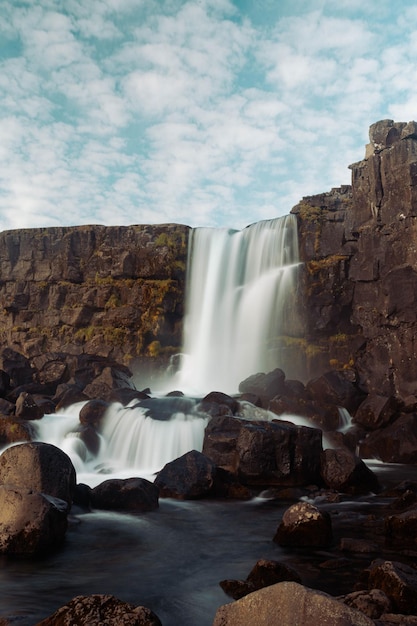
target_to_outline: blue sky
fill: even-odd
[[[324,192],[351,181],[348,165],[363,158],[370,124],[384,117],[406,122],[417,118],[417,4],[410,0],[228,0],[0,0],[0,229],[93,223],[108,224],[134,224],[176,222],[196,226],[224,226],[240,228],[256,221],[286,214],[303,196]]]

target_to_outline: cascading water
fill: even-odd
[[[118,403],[113,403],[108,407],[96,432],[97,440],[92,453],[89,444],[89,435],[85,436],[79,422],[79,413],[85,403],[75,404],[58,414],[46,415],[39,421],[33,423],[38,440],[58,446],[69,455],[77,472],[78,481],[94,486],[111,477],[120,477],[141,476],[153,481],[153,475],[167,463],[192,449],[201,449],[208,415],[198,413],[196,401],[190,399],[152,399],[157,413],[170,413],[162,420],[153,418],[147,407],[138,405],[124,407]],[[160,408],[162,402],[170,405]]]
[[[285,368],[279,340],[287,314],[293,315],[293,311],[288,311],[288,296],[294,291],[299,261],[296,217],[291,215],[257,223],[241,231],[221,229],[197,228],[192,231],[190,241],[183,350],[184,356],[178,380],[179,388],[196,393],[200,393],[212,390],[234,393],[243,379],[252,374],[262,371],[267,372],[278,366]]]
[[[284,365],[279,342],[288,309],[288,297],[294,289],[298,264],[297,230],[295,216],[256,223],[242,231],[219,230],[203,228],[192,231],[189,258],[184,352],[186,356],[178,379],[169,383],[195,396],[214,390],[230,393],[237,391],[239,382],[251,374]],[[202,450],[204,430],[210,416],[199,413],[197,401],[190,398],[154,398],[149,401],[135,401],[126,407],[116,403],[109,406],[95,435],[96,439],[92,446],[79,424],[79,412],[83,405],[74,405],[61,414],[46,416],[36,424],[38,439],[57,445],[69,454],[77,471],[78,479],[92,486],[111,476],[141,476],[150,477],[168,462],[193,449]]]

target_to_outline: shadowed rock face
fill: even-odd
[[[332,369],[350,371],[363,390],[387,398],[396,397],[407,409],[417,405],[417,244],[417,124],[383,120],[370,127],[370,141],[363,160],[351,165],[352,183],[315,196],[305,197],[292,211],[297,217],[302,265],[294,308],[302,312],[303,320],[283,338],[289,362],[296,363],[294,377],[306,381]],[[169,225],[116,227],[90,226],[25,229],[0,233],[0,345],[12,347],[33,360],[46,352],[87,353],[112,358],[122,363],[166,366],[169,356],[180,351],[183,313],[188,226]],[[65,372],[45,372],[45,377],[61,375],[65,380]]]
[[[306,325],[305,343],[308,377],[319,370],[356,367],[362,389],[388,397],[395,396],[410,406],[417,391],[414,382],[417,378],[417,305],[417,125],[413,121],[407,124],[384,120],[370,127],[370,140],[365,159],[352,165],[352,184],[321,195],[305,198],[292,210],[298,217],[301,256],[304,264],[301,294],[305,299]]]
[[[86,353],[113,357],[121,362],[127,362],[136,357],[157,357],[163,353],[177,352],[180,344],[183,308],[184,278],[189,227],[173,225],[150,226],[107,227],[94,225],[89,226],[28,229],[0,232],[0,344],[11,346],[31,358],[46,352],[63,351],[75,354]]]

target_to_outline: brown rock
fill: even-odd
[[[383,561],[379,559],[370,564],[368,578],[368,589],[374,588],[381,589],[391,600],[396,611],[405,614],[417,614],[417,571],[413,568],[401,563],[393,561]]]
[[[273,560],[261,559],[255,564],[245,581],[237,580],[224,580],[219,583],[225,593],[236,600],[243,597],[248,594],[265,587],[285,581],[292,581],[301,583],[300,577],[296,571],[284,564]]]
[[[162,626],[159,618],[148,608],[141,606],[135,606],[131,604],[120,600],[110,595],[102,595],[97,594],[89,596],[78,596],[74,598],[66,605],[57,610],[54,614],[38,623],[38,626],[82,626],[86,625],[91,626],[117,625],[124,626]]]
[[[34,399],[32,395],[26,392],[21,392],[16,401],[15,415],[19,418],[29,420],[36,419],[40,419],[44,413],[42,407],[38,406]]]
[[[377,458],[385,462],[394,463],[417,463],[417,414],[403,414],[392,424],[387,427],[371,433],[367,438],[360,443],[359,450],[360,456],[364,458]]]
[[[93,508],[111,510],[144,512],[154,510],[158,508],[159,490],[157,486],[146,479],[140,478],[130,478],[128,479],[110,479],[105,481],[92,489],[90,493],[91,504]]]
[[[374,622],[362,613],[345,605],[327,594],[304,587],[294,582],[283,582],[265,588],[250,594],[235,602],[222,606],[217,610],[213,626],[284,626],[316,626],[320,624],[329,624],[341,626],[374,626]]]
[[[398,416],[398,408],[395,400],[392,396],[388,398],[374,393],[368,395],[358,408],[354,416],[353,421],[369,430],[374,430],[386,426]]]
[[[279,525],[273,540],[281,546],[289,546],[326,547],[331,545],[333,541],[332,527],[331,518],[327,512],[321,512],[317,507],[303,501],[292,506],[286,510]]]
[[[65,501],[69,508],[71,504],[76,482],[76,475],[74,467],[68,455],[54,445],[39,442],[17,444],[7,449],[0,455],[0,484],[14,486],[55,497]]]
[[[100,399],[94,399],[87,402],[81,409],[79,415],[79,420],[81,424],[92,427],[97,428],[99,425],[110,403]]]
[[[386,594],[379,589],[372,589],[368,591],[359,591],[348,594],[339,598],[342,601],[347,605],[362,612],[364,614],[373,619],[381,617],[382,614],[390,612],[392,609],[392,603]]]
[[[376,475],[367,467],[363,461],[352,452],[345,448],[339,448],[335,449],[327,449],[323,452],[322,457],[321,475],[325,484],[328,488],[347,493],[363,493],[379,491],[380,487]]]
[[[157,475],[154,482],[159,489],[161,497],[169,497],[181,499],[190,499],[199,498],[207,495],[213,487],[216,473],[216,466],[210,459],[203,454],[195,450],[192,450],[166,465]]]
[[[0,552],[6,554],[15,554],[38,555],[48,553],[62,545],[64,540],[67,527],[67,502],[42,493],[35,493],[28,489],[2,484],[0,488]]]
[[[385,534],[388,545],[400,547],[407,547],[415,550],[417,546],[417,505],[412,508],[404,512],[389,516],[385,520]]]

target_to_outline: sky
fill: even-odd
[[[0,230],[64,225],[99,224],[112,225],[173,223],[240,229],[254,222],[287,214],[302,197],[324,192],[351,181],[348,165],[364,158],[369,126],[382,118],[404,123],[417,118],[417,4],[410,0],[229,0],[0,0]]]

